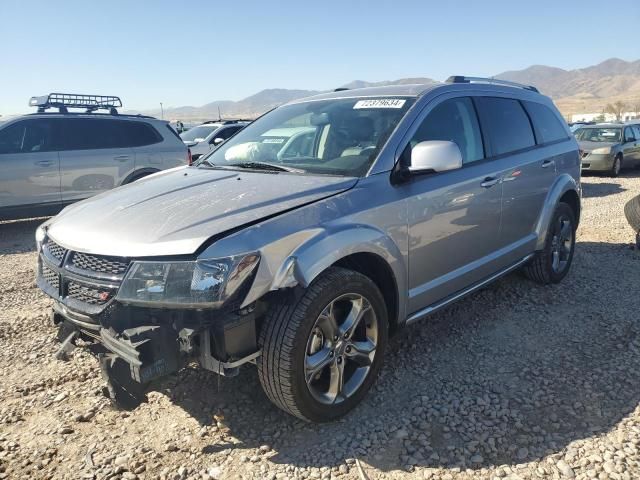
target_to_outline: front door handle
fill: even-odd
[[[48,167],[53,165],[53,161],[49,160],[41,160],[34,163],[37,165],[45,167]]]
[[[544,160],[542,164],[542,168],[547,168],[551,166],[555,165],[555,161],[553,160]]]
[[[122,155],[114,157],[114,160],[122,162],[128,161],[130,157],[128,156],[130,155]]]
[[[486,177],[482,183],[479,185],[484,188],[489,188],[495,185],[500,181],[499,178],[493,177]]]

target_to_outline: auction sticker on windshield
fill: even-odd
[[[401,99],[371,99],[367,100],[362,100],[358,101],[354,104],[353,109],[383,108],[395,108],[397,109],[402,108],[406,101],[407,100]]]

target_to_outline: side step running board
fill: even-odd
[[[466,289],[460,291],[446,298],[412,314],[407,318],[406,323],[408,325],[420,320],[455,301],[475,291],[492,282],[498,278],[518,268],[523,265],[532,258],[534,254],[530,254],[514,264],[494,274],[479,282],[472,285]]]

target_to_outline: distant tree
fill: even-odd
[[[635,118],[640,118],[640,101],[636,101],[633,105],[633,110]]]
[[[614,115],[618,121],[622,120],[623,113],[629,108],[623,101],[617,101],[612,104],[608,104],[605,108],[605,113],[610,113]]]
[[[594,121],[600,123],[604,122],[606,119],[604,113],[601,113],[600,115],[594,118]]]

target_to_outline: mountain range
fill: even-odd
[[[640,60],[632,61],[611,58],[593,66],[579,69],[569,70],[543,65],[534,65],[522,70],[508,71],[495,75],[495,78],[513,81],[535,86],[543,93],[551,97],[565,116],[577,113],[601,112],[609,102],[621,101],[627,104],[629,111],[640,111]],[[165,109],[164,117],[171,120],[179,119],[183,121],[198,121],[218,118],[218,111],[225,118],[233,117],[254,118],[272,108],[289,101],[313,95],[322,92],[313,90],[297,90],[277,88],[263,90],[240,101],[218,100],[198,107],[188,106]],[[358,88],[397,84],[432,84],[438,81],[425,77],[415,77],[388,81],[374,82],[356,80],[342,86],[344,88]],[[140,113],[160,116],[161,112],[154,110]]]

